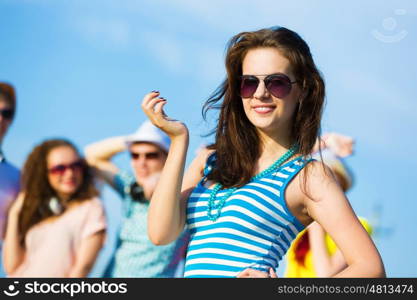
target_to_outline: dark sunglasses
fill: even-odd
[[[266,88],[272,95],[278,98],[283,98],[290,93],[292,88],[292,84],[296,83],[298,81],[293,81],[287,76],[283,74],[273,74],[269,75],[245,75],[241,76],[240,93],[241,98],[251,98],[255,93],[257,89],[260,82],[259,76],[266,76],[263,80]]]
[[[68,164],[60,164],[53,167],[52,167],[48,170],[50,174],[57,175],[62,175],[67,171],[65,170],[70,169],[74,172],[83,170],[85,166],[84,162],[81,160]]]
[[[140,153],[130,152],[130,154],[131,158],[135,160],[140,158],[140,156],[144,155],[146,160],[152,160],[159,159],[161,155],[161,153],[160,152],[156,152]]]
[[[5,119],[12,119],[14,114],[14,111],[11,109],[0,109],[0,115]]]

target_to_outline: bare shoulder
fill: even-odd
[[[312,200],[320,200],[321,196],[324,192],[330,188],[334,188],[334,186],[338,186],[338,184],[331,169],[326,165],[321,162],[317,161],[311,161],[302,171],[302,177],[305,184],[305,188],[306,196]]]
[[[326,193],[332,189],[337,184],[332,176],[331,170],[320,162],[316,161],[311,161],[299,172],[289,184],[285,192],[286,203],[289,209],[292,213],[300,222],[306,226],[311,223],[313,219],[308,209],[311,203],[316,203],[326,197]]]
[[[335,181],[330,168],[324,164],[318,161],[313,160],[305,165],[301,171],[295,176],[294,180],[290,183],[288,188],[293,192],[299,197],[307,191],[318,189],[322,189],[323,185],[327,183]]]

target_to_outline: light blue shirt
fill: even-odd
[[[145,200],[141,201],[133,200],[130,194],[130,188],[135,181],[134,177],[129,174],[123,172],[116,175],[114,181],[117,191],[123,200],[123,209],[124,213],[121,228],[118,237],[118,242],[115,255],[108,271],[105,277],[137,277],[141,278],[148,277],[173,277],[176,273],[178,265],[184,258],[188,240],[188,232],[184,231],[180,238],[168,245],[158,246],[154,245],[149,239],[147,233],[147,216],[149,205],[149,201]]]

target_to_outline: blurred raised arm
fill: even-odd
[[[114,176],[120,171],[115,164],[111,162],[112,157],[121,152],[126,150],[125,138],[126,137],[122,136],[108,138],[88,145],[84,149],[88,164],[93,168],[97,176],[105,181],[114,188]]]

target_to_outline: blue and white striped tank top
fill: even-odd
[[[304,227],[292,214],[287,207],[284,198],[284,192],[288,184],[301,169],[310,161],[299,157],[287,162],[274,172],[250,182],[238,189],[227,199],[220,216],[215,223],[207,218],[207,205],[211,189],[204,187],[204,182],[215,161],[214,152],[207,160],[203,178],[193,191],[188,200],[187,211],[187,225],[191,235],[186,258],[184,277],[235,277],[240,272],[249,267],[261,271],[268,272],[269,268],[277,268],[279,262],[285,254],[290,246],[291,242]],[[225,193],[226,189],[220,191],[216,196],[216,203]],[[211,213],[216,214],[215,208]]]

